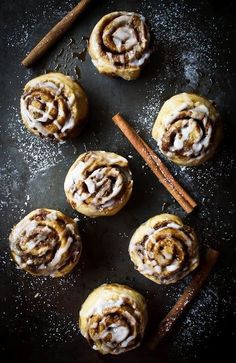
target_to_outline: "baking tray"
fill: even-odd
[[[0,156],[1,188],[0,208],[1,240],[0,248],[1,294],[1,362],[82,362],[136,362],[188,362],[201,361],[208,353],[213,358],[233,348],[232,342],[235,280],[235,231],[234,227],[235,195],[235,85],[234,60],[230,52],[233,48],[235,32],[233,2],[197,1],[95,1],[84,13],[76,24],[53,49],[32,68],[27,70],[19,64],[26,53],[77,1],[42,0],[38,1],[2,0],[0,13],[1,27],[1,61],[0,66],[1,88]],[[214,159],[198,168],[181,168],[165,161],[175,176],[198,202],[199,207],[197,211],[188,216],[160,184],[143,161],[111,121],[111,116],[120,111],[152,146],[157,152],[157,147],[150,134],[154,120],[163,102],[172,95],[184,91],[195,91],[215,100],[224,120],[225,131],[222,146]],[[170,309],[191,278],[191,276],[172,286],[158,286],[135,271],[127,253],[129,240],[136,228],[144,221],[163,211],[175,213],[196,229],[200,239],[201,253],[210,245],[221,250],[221,259],[210,278],[198,297],[178,323],[169,337],[152,354],[146,349],[145,342],[150,332]],[[8,236],[12,226],[30,211],[39,207],[55,208],[73,217],[78,217],[84,244],[83,254],[79,264],[68,277],[57,279],[32,277],[17,268],[10,258],[8,244]],[[103,356],[92,350],[79,332],[76,321],[81,304],[91,290],[105,282],[125,283],[141,292],[147,298],[150,321],[144,341],[140,348],[117,357]],[[89,124],[79,138],[60,145],[46,142],[30,135],[22,125],[19,115],[19,101],[24,84],[31,78],[51,70],[57,70],[75,77],[87,91],[90,104]],[[126,207],[114,217],[95,219],[86,218],[73,211],[66,201],[63,189],[63,182],[69,167],[81,152],[97,149],[116,152],[128,158],[134,177],[134,192]],[[145,16],[151,28],[155,49],[150,62],[138,80],[129,82],[119,79],[111,79],[98,74],[86,52],[86,40],[97,21],[105,14],[117,10],[137,11]]]

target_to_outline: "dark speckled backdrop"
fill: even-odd
[[[23,0],[1,0],[0,8],[1,42],[0,82],[1,88],[0,105],[1,109],[0,128],[1,135],[0,152],[0,217],[1,327],[1,362],[45,362],[60,363],[127,362],[131,363],[170,362],[176,363],[201,361],[206,353],[214,357],[224,356],[232,347],[235,280],[234,270],[235,262],[235,137],[236,133],[235,90],[235,77],[232,52],[235,41],[235,24],[233,1],[162,1],[108,0],[94,1],[76,24],[53,49],[35,66],[28,70],[20,65],[22,58],[53,24],[76,4],[77,0]],[[145,343],[138,349],[118,357],[103,357],[91,349],[79,332],[76,322],[81,304],[92,289],[104,282],[115,282],[126,283],[141,292],[147,298],[150,321],[145,339],[178,298],[191,277],[173,286],[159,286],[143,277],[134,270],[127,253],[129,239],[140,223],[163,210],[177,214],[196,229],[200,240],[202,254],[209,245],[221,250],[221,260],[198,297],[176,326],[172,333],[153,354],[147,351]],[[195,91],[215,100],[222,115],[225,127],[224,138],[221,149],[213,160],[198,168],[181,168],[167,162],[176,177],[199,202],[199,210],[188,216],[159,183],[145,164],[111,122],[111,116],[118,111],[122,112],[146,140],[157,150],[150,133],[155,117],[165,99],[180,91]],[[10,259],[8,244],[8,236],[12,226],[28,212],[39,207],[57,208],[73,217],[79,217],[79,226],[84,240],[84,250],[80,263],[69,276],[61,279],[34,278],[17,269]],[[48,143],[31,136],[22,126],[19,115],[19,101],[23,86],[30,78],[50,70],[57,70],[75,77],[86,90],[90,103],[90,118],[88,126],[77,140],[60,145]],[[63,181],[69,167],[79,154],[88,149],[101,149],[117,152],[129,158],[134,177],[134,192],[128,204],[117,216],[92,220],[75,213],[66,202],[63,190]],[[117,9],[140,12],[145,16],[151,28],[155,49],[149,64],[138,80],[129,82],[119,79],[110,79],[98,74],[85,51],[86,38],[99,18],[104,14]],[[77,54],[82,52],[86,56],[83,62]]]

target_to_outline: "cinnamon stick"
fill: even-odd
[[[67,13],[67,15],[56,24],[42,39],[30,52],[24,59],[22,62],[22,65],[29,67],[45,54],[56,42],[74,23],[78,17],[91,1],[92,0],[81,0],[71,11]]]
[[[150,168],[159,180],[178,202],[183,208],[188,214],[198,205],[188,194],[178,182],[174,178],[168,169],[161,160],[148,145],[135,131],[123,117],[118,113],[112,118],[115,123],[120,129],[130,142],[136,150],[143,158],[146,162]]]
[[[217,261],[219,256],[219,252],[213,249],[209,248],[207,251],[205,258],[202,263],[197,270],[191,281],[170,311],[166,316],[161,322],[157,330],[151,338],[148,344],[148,348],[151,350],[154,350],[162,339],[166,337],[178,319],[186,309],[198,293]]]

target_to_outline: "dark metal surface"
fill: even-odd
[[[24,56],[55,22],[59,20],[77,2],[60,0],[14,1],[2,0],[0,12],[1,34],[1,57],[0,70],[1,88],[0,201],[1,242],[0,247],[1,299],[1,362],[90,362],[188,362],[201,361],[208,352],[213,358],[233,348],[232,343],[235,278],[234,272],[235,254],[234,212],[235,208],[235,77],[231,52],[234,38],[233,2],[197,1],[95,1],[66,36],[36,66],[28,70],[19,65]],[[144,221],[163,210],[178,214],[198,232],[202,254],[207,246],[218,247],[221,252],[221,260],[198,298],[176,326],[169,338],[153,353],[148,352],[144,342],[140,348],[117,357],[104,357],[92,350],[79,332],[76,322],[81,304],[91,290],[104,282],[115,282],[126,283],[141,292],[147,298],[150,321],[147,331],[147,336],[174,303],[188,282],[190,277],[173,286],[159,286],[143,277],[134,269],[127,252],[129,240],[136,228]],[[150,133],[156,115],[163,101],[176,93],[191,90],[198,92],[216,101],[224,121],[225,135],[221,149],[213,160],[198,168],[185,169],[167,163],[177,178],[198,201],[199,209],[188,217],[155,178],[144,163],[112,123],[111,116],[119,111],[125,115],[145,139],[157,150]],[[61,279],[35,278],[18,269],[10,259],[8,244],[8,235],[12,226],[30,211],[39,207],[55,208],[73,217],[79,217],[79,226],[83,237],[84,249],[80,263],[69,276]],[[90,122],[79,139],[60,145],[46,143],[29,134],[22,126],[19,115],[19,101],[23,86],[29,79],[48,70],[58,70],[77,78],[87,92],[90,103]],[[127,206],[114,217],[91,220],[75,213],[66,202],[63,187],[64,178],[70,165],[85,149],[102,149],[119,153],[129,158],[134,177],[134,192]],[[152,29],[152,37],[158,45],[140,79],[131,82],[106,78],[98,74],[87,54],[82,62],[87,37],[100,16],[114,10],[138,11],[146,17]]]

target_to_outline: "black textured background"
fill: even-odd
[[[83,363],[104,362],[200,362],[207,354],[214,358],[224,357],[233,349],[235,302],[235,153],[235,81],[233,49],[235,42],[235,18],[232,1],[138,1],[134,0],[94,1],[77,23],[49,53],[31,69],[25,69],[20,63],[24,56],[52,25],[78,2],[74,0],[65,1],[59,0],[13,0],[1,0],[0,9],[1,42],[0,83],[1,88],[0,97],[0,181],[0,269],[1,301],[0,326],[1,362],[53,362],[62,363],[79,362]],[[198,168],[181,168],[166,162],[177,178],[195,198],[199,204],[199,210],[188,216],[159,183],[145,164],[111,122],[111,116],[118,111],[122,112],[146,140],[157,150],[150,133],[155,117],[163,102],[174,94],[183,91],[195,91],[215,100],[222,115],[225,131],[222,146],[214,159]],[[150,332],[165,315],[181,293],[191,277],[173,286],[159,286],[146,279],[134,270],[127,251],[129,240],[136,228],[145,220],[164,211],[178,214],[197,230],[202,254],[209,245],[221,250],[221,259],[201,293],[167,339],[152,354],[146,349],[145,342]],[[70,275],[62,279],[34,278],[17,269],[10,259],[8,237],[11,227],[30,211],[39,207],[55,208],[73,217],[79,217],[79,226],[83,237],[84,251],[79,264]],[[115,282],[126,283],[141,292],[147,298],[150,321],[144,341],[140,348],[117,357],[103,356],[92,350],[79,332],[76,322],[81,304],[91,290],[104,282]],[[47,143],[32,136],[22,126],[19,115],[19,101],[24,84],[31,78],[50,70],[57,70],[75,77],[87,91],[90,104],[90,119],[87,127],[79,138],[61,145]],[[92,220],[75,213],[66,202],[63,190],[63,182],[68,169],[77,156],[85,150],[100,149],[117,152],[129,158],[134,177],[134,192],[128,204],[117,216]],[[86,38],[102,15],[115,10],[138,11],[144,15],[150,25],[155,46],[155,50],[148,65],[138,80],[129,82],[119,79],[110,79],[98,74],[85,52]],[[77,57],[80,52],[86,55],[84,62]]]

